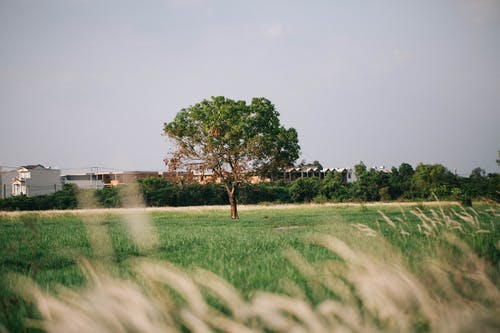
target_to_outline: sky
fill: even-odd
[[[0,0],[0,166],[15,166],[39,163],[68,170],[96,166],[125,170],[166,170],[163,162],[168,146],[162,134],[163,124],[172,120],[178,111],[211,96],[222,96],[250,101],[252,97],[266,97],[277,107],[283,125],[297,129],[303,158],[308,161],[319,160],[324,167],[348,167],[363,161],[368,166],[397,166],[403,163],[439,163],[460,174],[468,175],[473,168],[481,167],[488,172],[500,172],[496,162],[500,148],[500,0],[287,1],[173,0],[143,1],[39,0]]]

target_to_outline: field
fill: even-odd
[[[0,329],[13,332],[42,329],[57,332],[79,331],[83,328],[94,331],[196,331],[279,332],[380,331],[497,331],[500,327],[499,259],[499,206],[482,205],[466,209],[454,204],[384,206],[373,205],[258,207],[241,210],[238,223],[229,218],[227,209],[214,208],[158,210],[118,210],[101,212],[4,214],[0,219],[0,254],[1,294]]]

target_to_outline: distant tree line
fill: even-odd
[[[62,190],[47,195],[31,196],[20,195],[2,199],[0,199],[0,210],[8,211],[21,210],[50,210],[73,209],[78,207],[77,192],[76,186],[69,184],[65,184]]]
[[[388,172],[368,168],[361,162],[354,167],[357,180],[352,183],[347,183],[340,172],[333,171],[320,180],[313,177],[297,179],[291,182],[281,180],[248,185],[239,189],[238,197],[241,204],[311,202],[358,202],[436,200],[456,200],[466,205],[470,205],[472,200],[483,199],[500,202],[500,175],[496,173],[487,174],[480,168],[474,169],[468,178],[456,175],[440,164],[420,164],[413,168],[410,164],[404,163]],[[146,206],[185,206],[208,205],[225,205],[228,201],[227,191],[221,184],[207,184],[172,182],[162,178],[151,177],[138,181]],[[91,192],[99,206],[107,208],[122,207],[121,189],[115,187],[98,190],[80,190],[67,183],[62,190],[52,194],[32,197],[18,196],[0,200],[0,210],[41,210],[78,208],[78,193],[84,191]]]

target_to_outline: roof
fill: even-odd
[[[290,167],[285,169],[285,172],[320,172],[324,173],[336,171],[339,172],[349,171],[354,169],[352,167],[338,168],[326,168],[320,169],[316,167],[306,166],[298,166],[296,167]]]
[[[47,169],[47,168],[40,164],[36,164],[38,165],[28,165],[22,166],[19,168],[24,168],[29,170],[34,169],[38,167],[40,167],[46,169]]]

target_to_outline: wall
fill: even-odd
[[[12,179],[16,176],[17,172],[15,171],[3,171],[1,172],[0,173],[0,199],[11,197],[11,192],[12,188],[11,187]]]
[[[62,185],[60,177],[60,170],[54,169],[48,169],[36,168],[30,170],[31,174],[31,179],[26,179],[27,191],[27,196],[32,196],[48,194],[53,193],[62,189]]]
[[[102,178],[95,175],[84,174],[82,175],[65,175],[61,177],[63,183],[68,184],[75,184],[78,188],[83,189],[104,189],[104,184]]]

